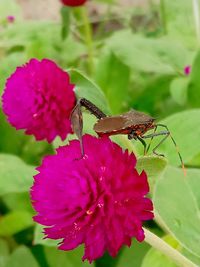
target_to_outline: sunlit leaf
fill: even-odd
[[[144,72],[164,74],[175,74],[183,71],[185,65],[187,65],[191,57],[190,53],[180,42],[174,41],[165,37],[157,39],[142,37],[144,36],[134,34],[129,30],[122,30],[114,34],[108,41],[108,46],[115,55],[120,58],[121,61],[132,69],[137,70]]]
[[[174,114],[158,122],[167,126],[176,142],[178,147],[178,151],[179,151],[182,157],[185,164],[189,163],[192,159],[200,153],[199,137],[200,135],[200,109],[192,109],[194,110],[189,110],[177,113]],[[177,148],[174,145],[170,137],[168,137],[163,143],[156,151],[159,153],[163,154],[172,165],[177,166],[181,165],[181,163],[177,152]],[[159,137],[154,137],[153,141],[151,145],[151,149],[155,148],[164,137],[165,136]],[[157,132],[164,132],[168,130],[162,127],[157,128]],[[137,148],[141,149],[141,143],[136,143]],[[151,140],[149,139],[144,140],[148,143]]]
[[[151,190],[151,194],[153,192],[154,188],[154,186],[158,178],[162,176],[161,175],[165,169],[167,164],[167,161],[163,158],[161,158],[153,156],[143,156],[145,157],[140,157],[137,162],[136,168],[140,173],[143,169],[147,174],[147,175]]]
[[[180,105],[182,105],[186,104],[187,98],[187,90],[189,79],[186,77],[180,77],[182,78],[177,78],[172,81],[170,87],[170,92],[172,97],[174,101]]]
[[[107,114],[108,114],[109,110],[108,104],[104,94],[102,90],[92,81],[82,73],[80,71],[71,69],[69,72],[71,77],[71,80],[76,86],[75,90],[78,97],[81,98],[85,98],[89,100],[93,103],[99,108]]]
[[[197,169],[187,169],[187,175],[185,178],[181,170],[173,167],[168,167],[162,178],[158,180],[155,188],[154,201],[155,213],[160,221],[170,232],[179,242],[185,248],[196,256],[200,257],[200,215],[200,171]]]
[[[190,105],[190,106],[195,107],[200,107],[200,100],[199,102],[200,96],[200,79],[199,75],[200,61],[200,50],[197,54],[196,59],[195,57],[194,63],[192,66],[192,71],[190,75],[190,82],[188,88],[188,98]]]

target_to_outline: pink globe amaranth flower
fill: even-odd
[[[186,76],[190,75],[191,71],[191,67],[192,66],[188,65],[184,68],[184,73]]]
[[[85,4],[87,0],[61,0],[62,3],[67,6],[75,7],[80,6]]]
[[[142,222],[153,218],[153,206],[151,200],[144,196],[150,191],[144,170],[140,175],[135,168],[136,159],[133,153],[124,152],[119,146],[105,137],[100,139],[85,134],[83,139],[85,150],[85,157],[81,160],[76,160],[80,155],[80,143],[76,140],[71,141],[69,145],[61,147],[57,149],[57,154],[45,157],[41,166],[36,169],[40,172],[34,177],[35,181],[31,189],[31,195],[33,206],[38,214],[34,218],[35,221],[43,225],[47,226],[44,230],[46,238],[57,239],[62,239],[59,249],[64,250],[72,250],[81,244],[85,244],[85,253],[82,260],[88,259],[91,262],[103,255],[106,250],[112,256],[116,256],[122,245],[131,246],[131,237],[135,237],[139,241],[143,241],[144,237],[144,232],[142,228]]]
[[[15,17],[11,15],[10,15],[8,16],[7,17],[7,22],[12,23],[15,21]]]
[[[3,112],[7,115],[9,123],[17,129],[25,129],[25,133],[30,135],[33,134],[37,140],[47,139],[50,143],[58,134],[63,140],[66,138],[67,134],[72,132],[69,116],[75,104],[74,85],[70,83],[70,78],[68,74],[56,65],[53,61],[46,59],[40,61],[36,59],[31,59],[28,63],[16,69],[16,70],[7,80],[4,93],[2,97],[3,107]]]

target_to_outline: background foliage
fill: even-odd
[[[177,142],[187,168],[187,177],[183,176],[176,150],[169,138],[162,146],[159,151],[165,154],[166,158],[155,157],[150,154],[144,157],[141,145],[135,142],[128,142],[126,137],[119,136],[112,139],[121,145],[134,151],[138,157],[138,170],[147,170],[151,189],[150,195],[154,202],[156,216],[154,221],[145,225],[193,262],[196,266],[200,266],[200,118],[200,57],[199,44],[200,26],[193,10],[193,1],[183,0],[149,1],[147,6],[139,9],[133,6],[117,11],[118,1],[113,0],[95,1],[97,10],[102,7],[106,10],[99,15],[90,14],[92,42],[87,34],[87,29],[83,22],[83,17],[89,5],[82,9],[62,9],[60,21],[24,21],[19,5],[13,0],[0,0],[0,89],[2,93],[6,80],[16,67],[33,57],[41,59],[46,57],[55,61],[62,67],[70,71],[72,80],[76,85],[76,92],[79,97],[86,97],[108,114],[118,114],[133,109],[146,112],[168,126],[174,138]],[[52,153],[56,147],[65,143],[56,138],[52,146],[44,142],[37,142],[32,138],[10,127],[1,111],[0,119],[0,267],[25,267],[90,266],[81,262],[82,248],[66,253],[55,250],[56,241],[43,239],[42,227],[32,221],[33,212],[29,198],[29,189],[33,181],[32,177],[35,173],[35,166],[39,165],[43,156]],[[135,240],[130,248],[124,248],[115,260],[106,255],[91,266],[142,267],[176,267],[175,263],[145,243],[139,244]],[[95,135],[92,128],[95,118],[85,112],[84,117],[84,132]],[[15,15],[15,22],[9,24],[6,20],[7,15]],[[185,66],[191,66],[191,73],[187,76],[184,71]],[[152,147],[159,142],[158,138],[153,141]]]

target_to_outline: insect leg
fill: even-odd
[[[128,135],[128,139],[130,140],[135,139],[136,141],[137,137],[137,134],[132,130]]]
[[[179,157],[182,167],[184,174],[186,177],[186,172],[183,160],[178,148],[177,144],[175,140],[172,136],[167,126],[163,124],[158,124],[156,125],[164,128],[168,131],[168,132],[171,139],[174,144],[174,145],[179,156]]]
[[[147,147],[146,143],[141,137],[137,136],[137,139],[141,142],[144,147],[144,154],[145,156],[147,152],[146,145]]]
[[[131,140],[132,139],[139,140],[142,144],[144,148],[144,155],[146,155],[146,142],[133,131],[130,131],[132,132],[128,134],[128,139]]]
[[[157,155],[163,156],[162,154],[158,154],[155,150],[166,140],[169,135],[176,148],[182,167],[184,174],[186,177],[186,172],[182,157],[178,149],[178,147],[168,128],[166,125],[160,124],[155,125],[158,126],[162,127],[166,129],[166,131],[164,131],[157,133],[154,132],[154,133],[144,136],[141,137],[144,138],[151,138],[156,136],[165,135],[165,136],[160,142],[153,150],[153,153]]]
[[[155,133],[155,132],[151,134],[144,136],[141,137],[144,138],[151,138],[151,139],[155,137],[155,136],[159,136],[164,135],[164,138],[160,141],[158,145],[155,145],[157,146],[153,149],[153,153],[159,156],[165,156],[162,154],[160,154],[156,152],[156,151],[161,144],[165,141],[170,134],[170,132],[168,131],[161,131],[163,132]]]
[[[83,126],[83,121],[82,117],[81,106],[80,100],[78,100],[76,105],[72,111],[70,116],[72,127],[72,128],[74,132],[77,136],[79,140],[80,144],[81,152],[81,157],[80,159],[84,157],[84,150],[82,134]]]
[[[146,152],[147,154],[149,150],[153,139],[155,137],[153,136],[152,136],[150,141],[146,150]],[[157,129],[157,124],[154,129],[154,133],[153,131],[154,135]]]

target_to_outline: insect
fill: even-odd
[[[162,124],[156,124],[154,118],[142,112],[132,110],[126,113],[120,115],[114,116],[107,116],[96,106],[91,102],[84,98],[78,100],[76,105],[71,114],[71,118],[72,126],[74,132],[77,136],[80,142],[81,150],[81,154],[83,158],[84,154],[84,149],[82,137],[83,122],[82,115],[81,106],[85,107],[91,113],[96,116],[98,120],[95,124],[93,128],[99,137],[116,135],[119,134],[123,134],[128,135],[129,140],[133,139],[138,140],[141,142],[144,148],[144,155],[148,152],[152,141],[154,137],[159,136],[164,136],[161,140],[153,149],[153,153],[159,156],[165,156],[157,152],[157,150],[162,143],[169,137],[170,137],[176,148],[179,156],[182,167],[185,174],[185,169],[184,164],[176,143],[169,130],[167,126]],[[150,138],[150,141],[148,147],[144,140]],[[163,128],[163,131],[156,132],[158,127]],[[145,133],[152,129],[154,129],[153,133],[149,134]]]

